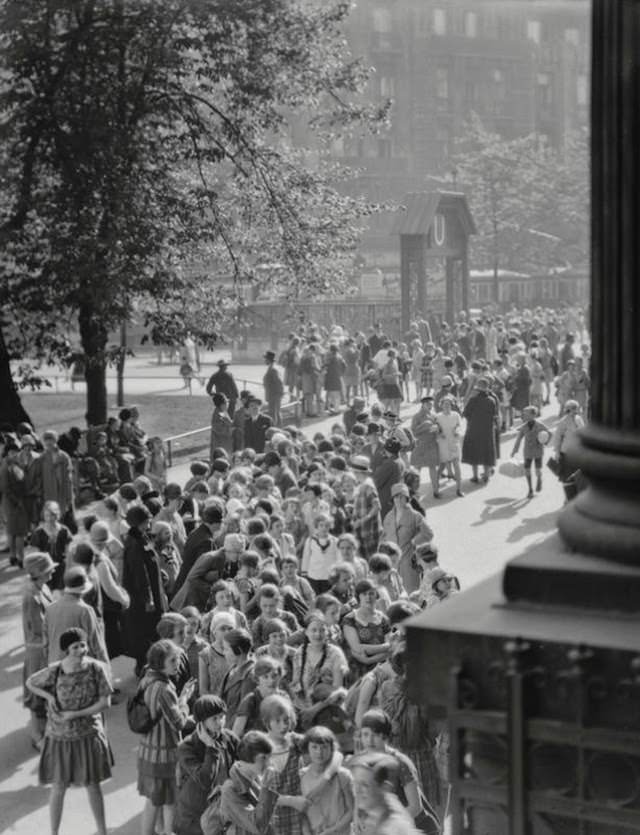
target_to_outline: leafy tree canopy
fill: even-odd
[[[281,264],[279,276],[289,294],[321,295],[345,280],[345,260],[357,242],[361,218],[376,208],[340,195],[336,185],[345,174],[328,163],[324,148],[340,131],[375,130],[386,118],[386,109],[359,104],[368,69],[349,56],[341,27],[350,5],[336,0],[161,0],[0,0],[0,172],[0,302],[8,354],[49,360],[68,356],[67,326],[76,322],[87,361],[88,421],[97,424],[106,418],[105,366],[108,361],[108,333],[135,310],[149,321],[157,340],[189,330],[210,343],[233,308],[233,301],[206,274],[184,268],[187,263],[215,264],[218,274],[255,282],[261,264]],[[296,148],[290,133],[297,124],[314,133],[313,148]]]
[[[542,274],[555,267],[584,266],[589,260],[589,164],[588,138],[585,131],[567,135],[563,148],[555,149],[534,135],[508,140],[486,130],[478,117],[474,115],[461,142],[454,160],[459,179],[464,185],[478,228],[478,235],[471,238],[471,263],[478,269],[495,268]]]

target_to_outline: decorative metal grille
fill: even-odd
[[[639,692],[638,659],[632,659],[629,677],[599,675],[600,659],[594,651],[582,646],[568,649],[563,667],[533,663],[546,655],[543,649],[532,653],[529,644],[518,640],[505,642],[503,661],[491,664],[485,681],[474,681],[462,665],[452,670],[449,719],[453,835],[599,835],[629,835],[640,832],[640,738],[636,703]],[[627,728],[593,724],[593,720],[609,714],[609,708],[628,716]],[[491,701],[504,709],[483,709],[489,680],[491,684]]]

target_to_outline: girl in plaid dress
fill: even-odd
[[[367,559],[376,552],[382,536],[382,523],[380,511],[380,502],[376,488],[370,476],[371,472],[368,459],[364,456],[355,456],[351,462],[351,467],[358,481],[354,499],[354,519],[353,524],[355,533],[360,545],[362,556]]]
[[[157,817],[161,814],[165,832],[172,832],[177,793],[176,779],[177,750],[181,733],[189,717],[188,702],[194,690],[195,681],[187,682],[179,698],[170,677],[175,675],[178,668],[180,651],[171,640],[160,640],[151,646],[148,653],[148,670],[141,685],[144,689],[144,699],[155,722],[151,730],[141,738],[138,750],[138,792],[146,798],[142,821],[142,835],[154,835]]]
[[[303,736],[292,731],[297,722],[295,710],[290,700],[285,696],[274,694],[263,701],[260,708],[260,715],[273,746],[270,764],[275,773],[270,787],[278,794],[279,800],[270,823],[274,835],[302,835],[304,799],[301,794],[300,776]]]

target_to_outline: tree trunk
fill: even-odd
[[[19,423],[26,422],[33,425],[30,417],[23,406],[14,380],[11,371],[9,354],[6,345],[2,329],[0,326],[0,424],[9,424],[15,429]]]
[[[82,346],[86,359],[85,371],[87,411],[85,416],[88,427],[106,424],[108,410],[106,380],[106,358],[105,351],[108,340],[108,332],[100,319],[99,312],[94,310],[92,306],[85,304],[80,307],[79,316],[79,328]]]

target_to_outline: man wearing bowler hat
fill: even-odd
[[[236,403],[239,397],[238,389],[232,374],[228,370],[228,362],[222,358],[217,361],[218,370],[210,378],[206,386],[207,395],[212,396],[214,391],[219,394],[224,394],[228,400],[228,414],[232,419],[234,414]]]
[[[264,353],[264,358],[267,365],[267,369],[263,378],[263,382],[268,414],[275,426],[282,426],[282,421],[280,411],[282,399],[284,395],[284,384],[281,376],[275,365],[276,355],[271,349]]]

